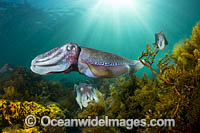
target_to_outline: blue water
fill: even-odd
[[[192,28],[200,19],[200,0],[167,0],[163,1],[159,0],[29,0],[24,4],[24,0],[0,0],[0,65],[7,63],[12,64],[16,66],[21,65],[25,66],[29,69],[31,61],[34,57],[51,49],[58,46],[61,46],[68,42],[75,42],[82,46],[93,48],[113,53],[132,59],[136,59],[140,56],[142,51],[146,49],[146,43],[154,43],[154,34],[163,30],[169,43],[164,50],[159,52],[158,58],[163,56],[167,52],[171,52],[175,44],[181,40],[191,35]],[[79,76],[79,73],[71,73],[67,75],[61,74],[48,76],[53,79],[68,79],[73,76],[73,80],[76,80],[85,76]],[[145,72],[150,74],[148,69],[144,68],[136,74],[141,75]]]

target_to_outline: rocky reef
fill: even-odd
[[[34,132],[38,131],[49,132],[53,132],[57,131],[61,132],[64,131],[64,127],[54,128],[56,127],[49,127],[47,128],[43,127],[43,129],[40,125],[40,120],[42,117],[43,116],[48,116],[51,118],[57,119],[62,118],[62,120],[65,116],[64,113],[58,106],[54,104],[50,104],[45,107],[41,105],[34,102],[26,102],[28,101],[22,102],[13,102],[6,100],[0,100],[0,121],[1,125],[0,128],[4,128],[3,131],[4,132],[21,132],[19,131],[28,132]],[[30,114],[35,116],[37,121],[35,126],[33,127],[35,128],[27,129],[28,128],[25,123],[25,118]],[[18,129],[21,128],[23,129]]]
[[[156,57],[159,53],[159,49],[151,49],[149,44],[146,49],[138,59],[156,75],[152,80],[145,74],[141,77],[137,77],[133,74],[124,76],[114,79],[96,79],[88,81],[97,87],[103,95],[99,97],[99,103],[91,102],[86,109],[81,110],[75,100],[75,93],[72,87],[63,85],[59,82],[43,80],[41,76],[36,75],[22,67],[17,67],[10,73],[0,78],[0,129],[4,132],[81,132],[86,133],[99,132],[114,133],[131,131],[136,132],[152,131],[153,132],[197,132],[200,122],[200,41],[200,22],[193,29],[190,38],[183,40],[176,44],[171,54],[166,53],[164,57],[155,62]],[[74,128],[70,130],[65,127],[49,127],[47,128],[40,126],[40,119],[42,115],[48,115],[53,118],[89,118],[87,116],[103,118],[107,117],[117,119],[145,119],[148,121],[151,119],[175,119],[175,127],[132,127],[128,130],[126,126],[122,127],[92,127]],[[38,125],[29,129],[24,123],[25,117],[30,114],[36,115]]]
[[[60,118],[64,119],[65,117],[69,118],[73,116],[75,112],[73,110],[78,107],[74,98],[73,88],[67,88],[63,86],[60,82],[50,81],[45,81],[42,77],[35,74],[27,70],[25,67],[21,66],[17,67],[11,72],[6,75],[0,79],[0,129],[5,132],[14,132],[12,131],[21,132],[65,132],[65,127],[61,128],[47,127],[45,128],[40,125],[40,118],[46,115],[52,118],[56,119]],[[25,124],[24,119],[25,121],[26,116],[30,115],[30,114],[35,116],[37,119],[37,125],[32,128],[28,128]]]

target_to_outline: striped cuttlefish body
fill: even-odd
[[[80,47],[75,43],[68,43],[64,45],[65,46],[55,48],[45,53],[38,56],[34,59],[32,61],[31,66],[31,70],[36,73],[39,74],[43,75],[51,73],[62,73],[60,72],[68,73],[72,71],[76,71],[89,77],[96,78],[112,78],[117,77],[126,73],[131,73],[135,72],[139,70],[143,67],[143,65],[140,61],[136,60],[130,60],[120,56],[110,53],[102,51],[84,47]]]

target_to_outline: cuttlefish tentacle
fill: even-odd
[[[72,71],[77,71],[81,74],[83,74],[89,77],[96,78],[111,78],[119,76],[128,73],[136,72],[137,71],[143,67],[142,63],[139,62],[141,61],[134,60],[130,60],[126,58],[106,52],[89,48],[84,47],[80,47],[75,43],[69,43],[61,47],[56,48],[50,51],[45,53],[38,56],[32,61],[31,70],[36,73],[41,74],[55,73],[59,73],[63,72],[68,73]]]

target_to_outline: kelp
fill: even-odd
[[[161,87],[163,94],[158,94],[159,99],[155,106],[153,111],[147,113],[145,118],[172,118],[176,120],[176,126],[173,130],[185,131],[189,130],[190,131],[195,131],[199,125],[200,109],[200,88],[199,84],[200,82],[199,65],[200,55],[199,57],[200,43],[200,24],[198,23],[193,29],[190,39],[186,39],[184,42],[182,41],[176,45],[171,55],[169,56],[166,54],[163,58],[159,60],[159,64],[157,65],[162,73],[157,77],[161,80],[164,81]],[[169,60],[173,62],[170,65]],[[164,69],[160,66],[164,66]]]
[[[60,101],[65,107],[65,108],[69,108],[71,109],[76,108],[75,105],[76,101],[74,100],[75,94],[73,94],[73,88],[69,88],[64,86],[61,82],[53,81],[49,81],[45,80],[40,76],[29,71],[24,67],[22,66],[17,66],[12,73],[10,73],[4,77],[0,80],[0,99],[3,99],[15,101],[34,101],[42,104],[52,102],[56,102]],[[65,101],[65,103],[62,102]]]
[[[86,118],[90,115],[94,119],[96,115],[100,119],[105,119],[105,116],[108,116],[108,118],[115,119],[135,119],[133,118],[141,119],[145,117],[145,112],[149,110],[149,109],[152,105],[152,102],[157,98],[156,95],[156,88],[158,85],[157,80],[156,78],[154,82],[152,82],[148,79],[146,75],[145,75],[141,78],[137,78],[136,75],[132,74],[127,78],[122,76],[114,81],[113,82],[108,88],[111,92],[109,96],[107,96],[101,97],[100,101],[96,104],[91,104],[82,112],[78,113],[78,118]],[[115,129],[115,132],[125,132],[127,131],[127,127],[108,127],[107,130],[111,130]],[[97,127],[95,128],[100,129],[104,131],[106,129],[103,127]],[[138,129],[135,127],[133,127],[132,131],[136,131]],[[146,89],[147,91],[140,92],[142,88]],[[88,128],[84,129],[85,130],[94,130],[94,126],[92,129]],[[148,99],[151,98],[154,97],[154,99],[150,100]],[[146,106],[146,108],[145,109],[142,107]]]

